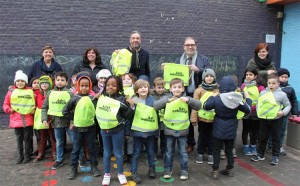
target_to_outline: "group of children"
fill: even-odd
[[[227,167],[222,173],[229,176],[234,176],[234,167],[233,150],[237,132],[239,111],[245,113],[243,121],[243,152],[247,155],[254,155],[250,160],[255,161],[264,160],[264,153],[269,137],[271,136],[273,154],[271,164],[277,165],[282,142],[279,133],[285,132],[281,128],[283,116],[287,116],[291,108],[289,99],[279,86],[281,81],[288,79],[289,73],[270,74],[268,80],[268,87],[265,89],[256,82],[257,70],[249,68],[245,73],[245,80],[240,90],[232,76],[224,76],[219,83],[216,82],[216,73],[211,69],[204,69],[202,76],[202,84],[195,90],[193,98],[186,95],[183,80],[176,78],[170,81],[170,90],[166,93],[164,81],[161,77],[155,78],[152,91],[149,82],[141,79],[136,80],[132,74],[125,74],[121,77],[115,76],[105,69],[101,70],[97,75],[98,85],[94,88],[88,73],[83,72],[72,77],[73,87],[67,89],[68,77],[66,73],[60,72],[55,75],[54,88],[50,76],[41,76],[38,80],[38,89],[33,90],[27,86],[28,82],[27,75],[21,71],[17,71],[15,76],[14,85],[8,92],[4,100],[3,110],[10,115],[10,128],[14,128],[17,139],[18,153],[17,163],[28,163],[31,159],[31,141],[33,128],[39,131],[38,154],[33,161],[38,163],[44,156],[48,135],[51,141],[53,158],[55,162],[51,169],[56,169],[63,165],[64,153],[65,134],[67,133],[73,145],[70,161],[71,171],[67,179],[76,179],[78,163],[85,157],[90,161],[92,174],[96,177],[101,175],[98,169],[96,146],[95,142],[98,126],[103,145],[103,160],[104,172],[102,184],[109,185],[111,179],[110,170],[112,153],[116,158],[118,177],[121,184],[126,184],[127,180],[123,172],[124,158],[131,162],[131,172],[132,178],[136,183],[140,183],[141,179],[138,173],[138,163],[141,152],[145,146],[148,159],[149,170],[148,175],[151,179],[156,177],[155,166],[156,154],[159,148],[164,162],[164,178],[168,179],[172,177],[175,146],[177,142],[180,164],[180,180],[188,180],[188,155],[186,149],[187,136],[190,123],[198,127],[199,135],[196,162],[201,164],[207,152],[207,163],[212,165],[211,177],[215,179],[219,177],[220,150],[224,149],[227,157]],[[250,144],[246,141],[250,134]],[[23,148],[23,140],[25,144],[25,154]],[[281,83],[287,86],[287,81]],[[296,116],[296,111],[292,113]]]

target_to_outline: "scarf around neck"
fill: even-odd
[[[138,49],[134,49],[130,47],[128,47],[128,50],[132,53],[131,64],[131,68],[136,69],[134,70],[138,70],[140,69],[139,56],[139,52],[141,48],[140,46]]]
[[[254,60],[256,64],[259,68],[259,69],[264,70],[266,70],[271,64],[272,60],[270,55],[269,55],[264,59],[259,58],[257,54],[256,55],[255,53]]]
[[[218,84],[216,83],[208,84],[203,81],[200,86],[205,90],[210,91],[218,88]]]
[[[246,81],[246,78],[244,82],[245,87],[246,87],[256,86],[257,85],[256,80],[250,81],[251,82]]]

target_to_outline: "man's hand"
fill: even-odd
[[[192,65],[188,65],[191,70],[197,72],[201,71],[200,70],[195,64],[190,64]]]

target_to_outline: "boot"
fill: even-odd
[[[91,172],[95,178],[96,177],[97,177],[101,175],[99,169],[98,171],[97,165],[91,165]]]
[[[30,139],[27,141],[26,139],[25,144],[25,152],[24,159],[23,163],[27,163],[31,161],[31,150],[30,143]]]
[[[155,178],[156,177],[156,173],[154,168],[149,168],[148,175],[150,178]]]
[[[17,148],[18,152],[18,157],[16,161],[16,164],[21,164],[22,163],[24,159],[23,148],[23,142],[19,143],[18,141],[18,150]]]
[[[213,170],[210,174],[211,178],[215,179],[215,180],[219,178],[219,170]]]
[[[23,156],[19,155],[16,161],[16,164],[21,164],[23,162],[24,158],[25,157],[22,155]]]
[[[69,175],[66,177],[70,180],[72,180],[76,178],[77,174],[77,166],[71,166],[71,171]]]

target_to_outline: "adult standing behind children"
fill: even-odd
[[[90,73],[90,77],[92,81],[93,86],[97,86],[98,82],[96,76],[99,71],[103,69],[106,69],[105,65],[103,64],[101,59],[101,55],[97,48],[93,47],[91,47],[86,49],[83,55],[83,59],[82,62],[81,62],[74,67],[72,75],[73,74],[78,74],[79,72],[86,71]]]
[[[258,73],[258,79],[264,87],[267,87],[267,80],[268,76],[276,71],[276,69],[271,57],[269,54],[269,48],[268,44],[264,43],[259,43],[256,47],[254,53],[254,57],[250,59],[248,63],[246,68],[251,67],[253,67],[257,69]]]
[[[54,56],[54,48],[51,46],[44,46],[42,50],[42,55],[43,57],[38,61],[33,63],[28,74],[28,77],[29,81],[34,77],[38,78],[43,75],[47,75],[54,79],[54,75],[58,72],[59,72],[63,71],[61,65],[57,62],[55,61]]]

